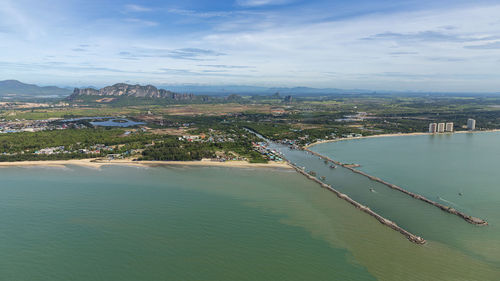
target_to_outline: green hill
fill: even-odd
[[[0,96],[8,96],[12,95],[19,96],[50,96],[54,95],[59,96],[65,96],[71,94],[71,90],[57,87],[55,86],[47,86],[41,87],[36,85],[30,84],[26,84],[16,80],[5,80],[0,82]]]

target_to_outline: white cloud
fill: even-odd
[[[129,79],[143,83],[193,83],[194,75],[197,83],[216,84],[245,84],[275,86],[303,86],[349,88],[472,91],[493,91],[500,88],[500,80],[491,78],[500,74],[496,58],[500,57],[498,19],[500,6],[446,7],[423,11],[368,14],[334,20],[329,19],[332,10],[322,9],[242,9],[234,11],[204,11],[171,9],[165,20],[146,14],[119,14],[118,18],[106,17],[90,20],[76,11],[64,17],[56,13],[49,19],[38,20],[34,15],[38,11],[21,10],[9,0],[5,0],[15,9],[9,9],[0,4],[0,27],[10,22],[14,32],[0,32],[0,62],[4,62],[0,68],[0,78],[27,78],[27,82],[36,82],[34,77],[56,83],[75,84],[108,84]],[[249,5],[271,5],[284,1],[244,1]],[[195,21],[177,23],[175,18],[197,17]],[[59,17],[65,18],[64,25],[51,19]],[[49,63],[59,61],[65,64]]]
[[[32,39],[41,35],[45,33],[40,23],[35,22],[35,19],[24,13],[22,8],[15,5],[13,1],[7,0],[3,0],[0,6],[0,26],[4,26],[3,27],[4,32],[18,33]]]
[[[130,23],[134,23],[139,25],[152,27],[155,26],[159,25],[159,23],[157,22],[152,21],[148,20],[141,19],[135,18],[126,18],[125,21]]]
[[[280,5],[287,4],[293,1],[294,0],[237,0],[236,3],[241,6],[246,7],[254,7],[272,5]]]
[[[199,12],[199,11],[184,9],[172,8],[167,11],[170,13],[184,16],[202,18],[210,18],[223,17],[227,17],[236,14],[235,12],[231,11],[219,11],[203,12]]]
[[[125,10],[129,12],[147,12],[152,11],[152,9],[147,7],[135,4],[127,4],[129,5],[125,5]]]

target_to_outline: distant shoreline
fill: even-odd
[[[229,167],[244,168],[283,168],[292,169],[289,165],[285,163],[272,162],[268,163],[250,163],[246,161],[230,161],[220,162],[207,160],[195,161],[134,161],[126,159],[120,160],[83,159],[72,159],[70,160],[59,160],[35,161],[0,162],[0,167],[25,167],[29,166],[32,167],[36,166],[43,167],[63,167],[68,165],[72,165],[93,168],[100,168],[103,166],[109,166],[113,165],[120,166],[132,166],[141,167],[176,165],[193,166]]]
[[[411,133],[389,134],[385,134],[365,136],[360,137],[342,138],[329,140],[325,140],[316,142],[303,147],[308,148],[309,148],[319,144],[336,142],[343,141],[362,139],[373,138],[392,137],[405,136],[409,136],[432,135],[449,135],[457,133],[469,133],[473,134],[477,133],[500,132],[500,129],[491,129],[493,130],[473,131],[459,131],[440,133],[427,133],[423,132]]]

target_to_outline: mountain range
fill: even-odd
[[[69,87],[45,86],[39,86],[32,84],[28,84],[15,80],[5,80],[0,82],[0,97],[49,97],[60,97],[84,95],[89,96],[93,95],[98,96],[125,96],[136,97],[163,98],[175,100],[189,100],[193,99],[193,94],[197,95],[220,96],[228,96],[233,94],[246,95],[262,95],[266,96],[278,93],[282,95],[301,96],[322,96],[338,94],[372,94],[377,93],[371,90],[359,89],[317,88],[307,87],[268,87],[237,85],[180,85],[164,84],[157,87],[149,85],[144,86],[121,83],[99,89],[95,87],[88,87],[77,89],[72,92]],[[423,94],[452,94],[475,95],[478,93],[455,93],[433,92],[391,91],[380,91],[381,93],[390,94],[422,95]],[[190,93],[188,94],[178,94],[180,93]]]
[[[336,94],[359,93],[371,93],[374,91],[360,89],[348,90],[333,88],[323,88],[301,87],[265,87],[257,86],[235,85],[206,85],[208,86],[200,85],[160,85],[159,88],[162,88],[177,92],[188,92],[197,94],[212,95],[227,95],[231,94],[250,95],[270,95],[278,92],[283,95],[294,95],[292,96],[303,95],[311,96],[320,95]]]
[[[120,83],[100,89],[93,87],[77,88],[72,92],[69,87],[65,88],[54,86],[39,86],[32,84],[28,84],[15,80],[5,80],[0,82],[0,96],[19,96],[30,97],[53,96],[70,96],[74,97],[79,95],[112,96],[126,96],[137,97],[160,98],[168,98],[178,100],[188,100],[194,97],[190,94],[177,94],[180,93],[190,93],[199,95],[226,96],[233,94],[254,95],[269,95],[278,92],[284,95],[319,95],[341,93],[367,93],[370,91],[362,90],[348,90],[325,88],[324,89],[305,87],[296,87],[292,88],[280,87],[267,87],[236,85],[226,85],[222,86],[212,85],[161,85],[157,87],[151,85],[143,86]]]
[[[84,95],[89,96],[122,96],[156,98],[190,99],[194,97],[190,94],[216,96],[228,96],[233,94],[246,95],[271,95],[277,93],[284,95],[306,95],[310,96],[346,93],[370,93],[373,91],[361,90],[347,90],[327,88],[322,89],[318,88],[300,87],[289,88],[283,87],[270,88],[255,86],[233,85],[220,86],[182,85],[164,85],[156,87],[151,85],[142,86],[120,83],[112,86],[108,86],[98,90],[94,87],[75,89],[72,96]],[[178,93],[191,93],[189,94],[176,94]]]
[[[139,85],[132,85],[123,83],[119,83],[114,85],[105,87],[100,89],[88,88],[78,89],[80,88],[75,88],[72,94],[67,98],[70,100],[74,100],[86,96],[109,97],[126,97],[141,98],[164,99],[176,101],[191,101],[197,99],[204,98],[193,94],[180,94],[163,89],[159,89],[154,86],[150,85],[143,86]]]
[[[46,86],[42,87],[32,84],[28,84],[15,80],[5,80],[0,82],[0,96],[62,96],[66,96],[71,94],[71,90],[54,86]]]

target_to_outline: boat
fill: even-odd
[[[373,188],[369,188],[369,189],[371,192],[375,192],[375,191]]]
[[[337,166],[332,164],[331,166],[330,164],[330,168],[334,169],[338,167]]]

